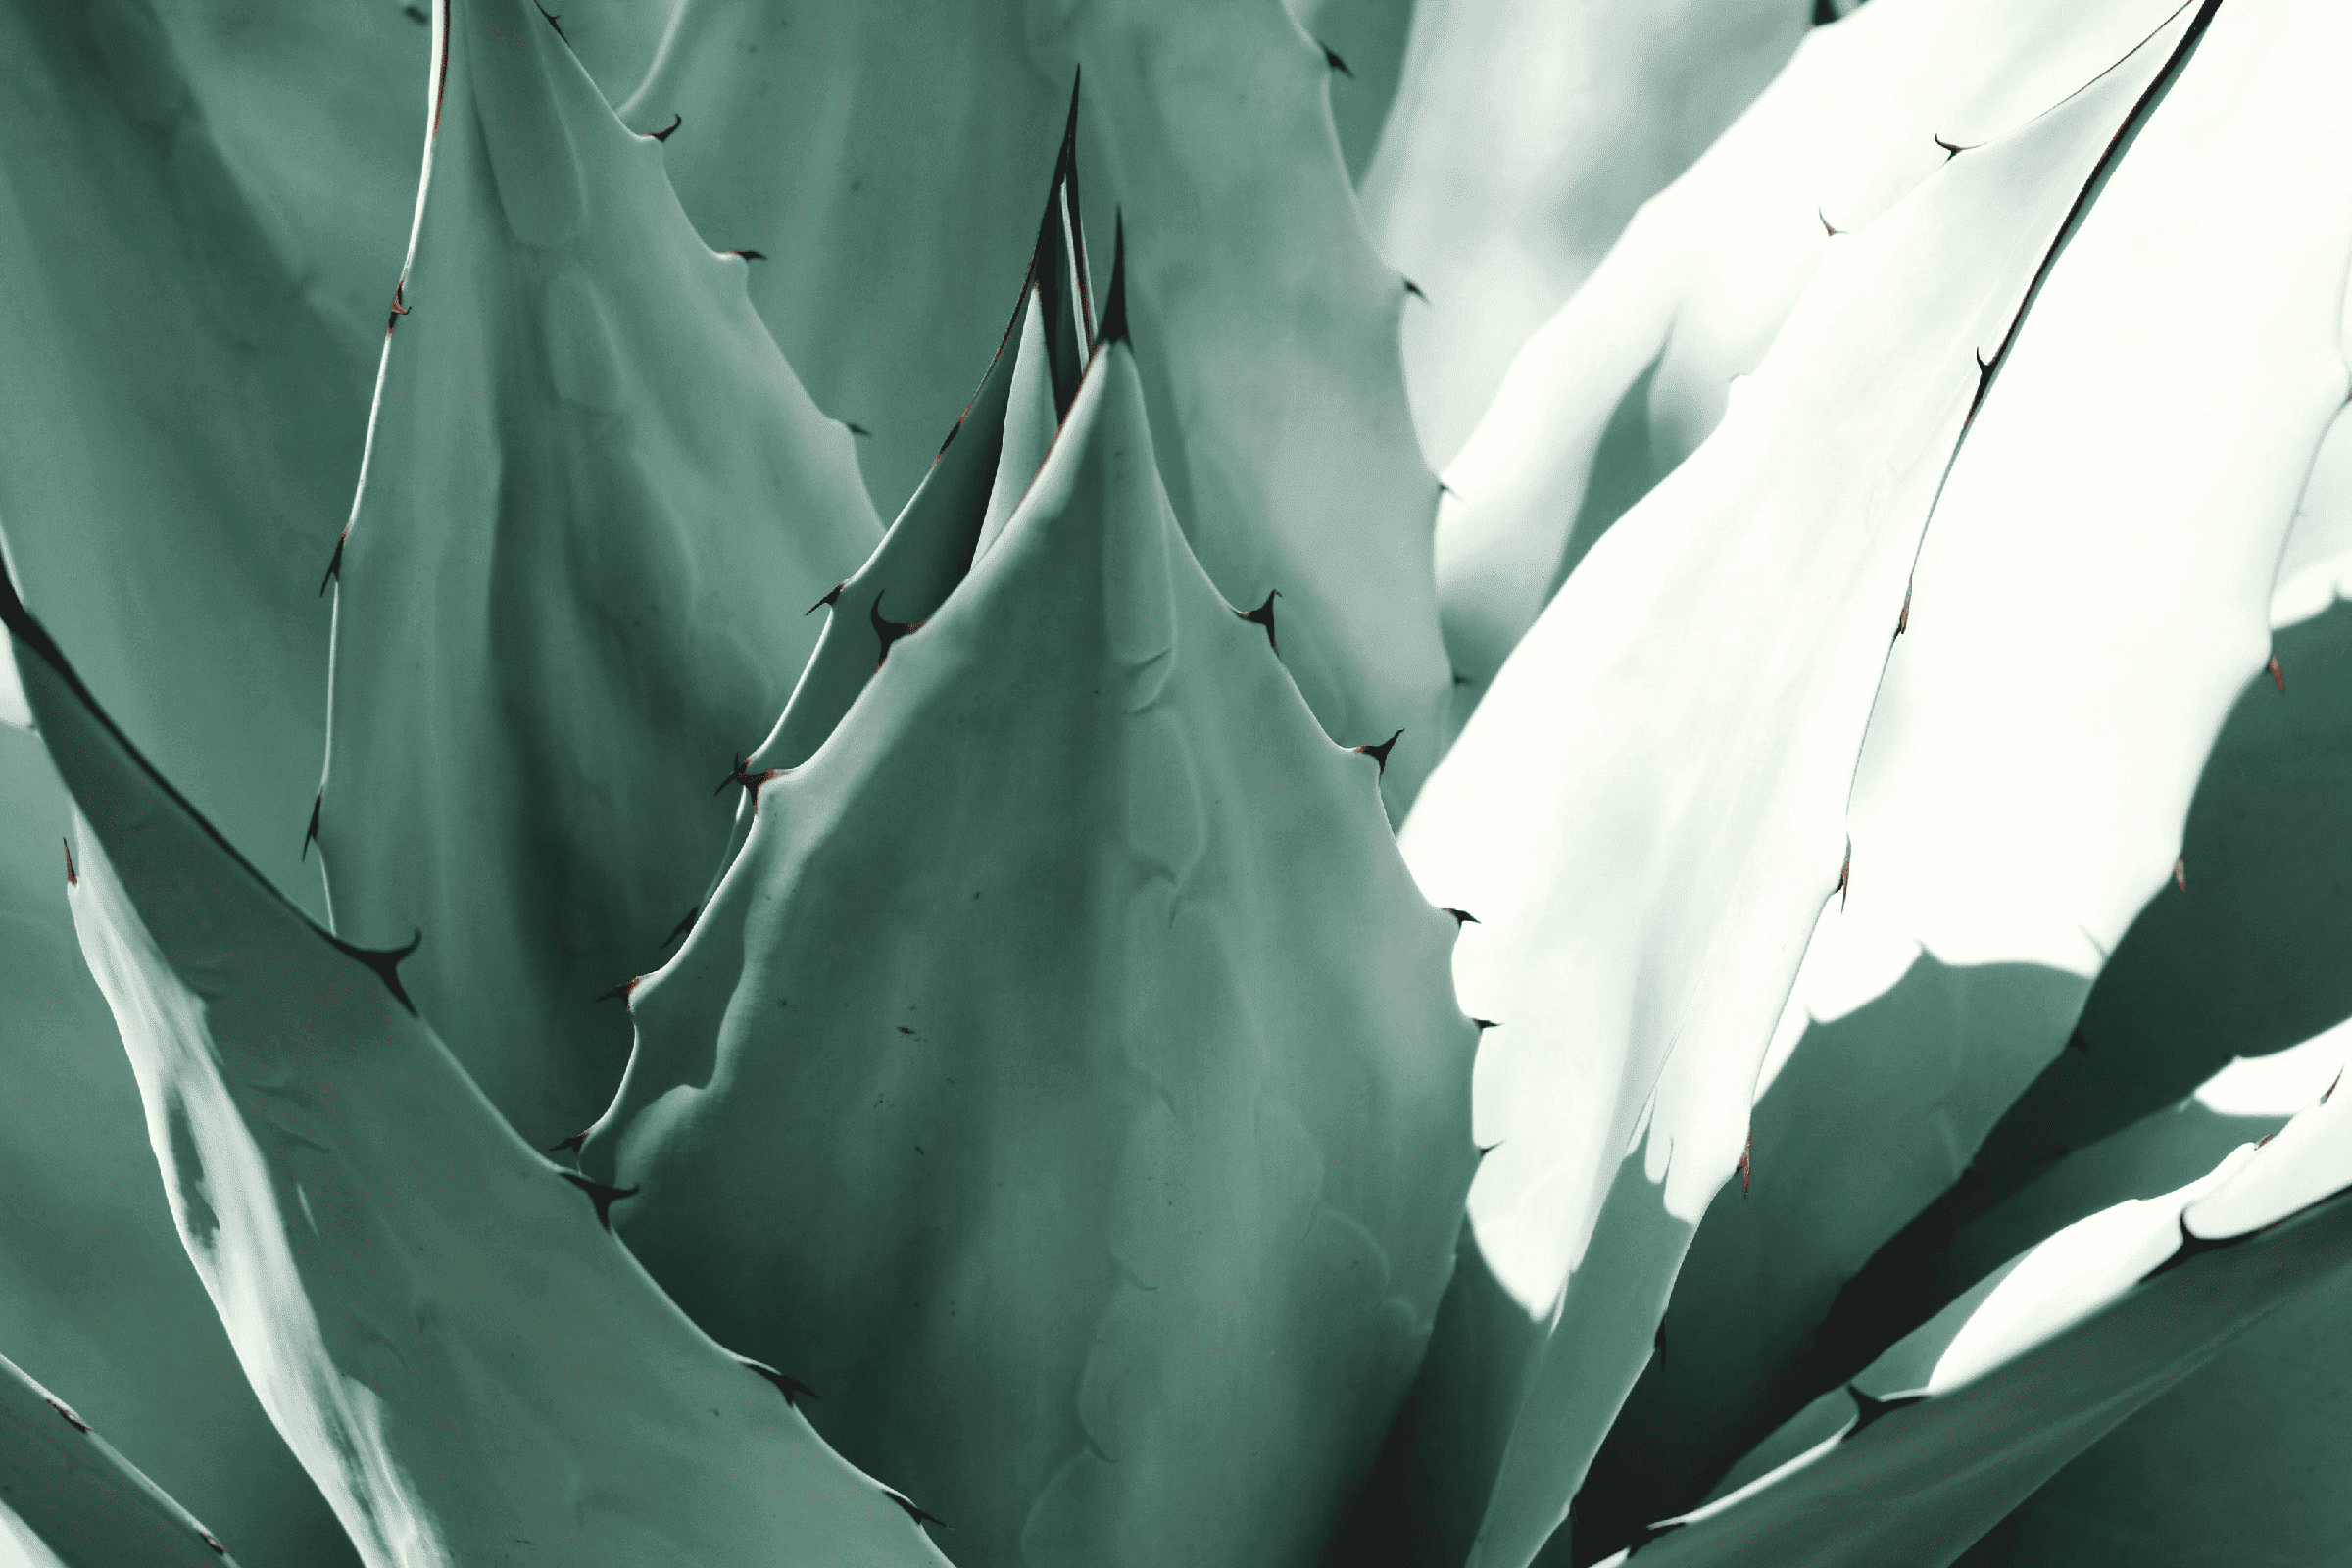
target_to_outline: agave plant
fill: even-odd
[[[2352,907],[2345,896],[2352,557],[2352,160],[2328,121],[2352,16],[2291,0],[1872,0],[1871,5],[1026,0],[906,6],[451,0],[368,9],[38,5],[0,8],[0,387],[6,945],[0,1546],[31,1564],[1896,1564],[2321,1560],[2343,1527],[2343,1305],[2352,1284]]]

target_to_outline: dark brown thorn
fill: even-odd
[[[879,607],[886,591],[878,592],[869,610],[869,620],[879,640],[879,651],[877,659],[877,669],[882,665],[895,642],[918,629],[925,622],[900,623],[890,621],[881,616]]]
[[[2267,668],[2279,694],[2283,695],[2285,691],[2282,669],[2277,655],[2273,655],[2269,661]]]
[[[1420,299],[1426,304],[1431,303],[1430,298],[1424,290],[1410,277],[1402,277],[1402,283],[1405,294],[1411,297]]]
[[[1471,1020],[1481,1034],[1499,1025],[1494,1020],[1473,1017]]]
[[[318,595],[322,598],[328,584],[339,580],[339,572],[350,526],[348,522],[339,533]]]
[[[722,254],[736,257],[747,262],[758,261],[763,261],[767,259],[764,253],[754,249],[733,249]]]
[[[423,936],[419,927],[409,944],[399,949],[377,950],[362,948],[331,935],[326,938],[342,952],[374,970],[401,1005],[413,1015],[417,1011],[399,980],[397,965],[417,951]]]
[[[1908,614],[1912,597],[1912,585],[1907,582],[1905,595],[1898,617],[1898,622],[1895,635],[1899,637],[1907,632]]]
[[[839,582],[808,609],[804,614],[812,614],[815,609],[834,606],[846,585],[845,581]]]
[[[701,912],[701,906],[690,908],[660,946],[665,948],[679,940],[693,929]]]
[[[2340,1086],[2342,1075],[2342,1069],[2340,1066],[2338,1073],[2328,1088],[2322,1096],[2320,1102],[2324,1104],[2328,1102],[2336,1089]]]
[[[1856,1423],[1841,1435],[1840,1441],[1849,1441],[1861,1432],[1898,1409],[1921,1402],[1928,1396],[1919,1394],[1900,1396],[1883,1399],[1865,1393],[1850,1382],[1845,1389],[1857,1407]]]
[[[587,1128],[565,1138],[548,1148],[547,1152],[554,1153],[579,1151],[593,1128]]]
[[[52,1396],[47,1398],[47,1402],[63,1418],[80,1432],[87,1434],[93,1433],[94,1429],[68,1406]]]
[[[307,863],[307,851],[316,840],[318,834],[322,802],[322,786],[315,796],[313,808],[310,815],[299,858]]]
[[[2185,869],[2184,857],[2177,858],[2173,878],[2177,887],[2182,892],[2186,892]]]
[[[632,996],[634,990],[645,976],[637,975],[624,981],[596,996],[592,1001],[600,1003],[612,1000],[622,1000],[625,1004]]]
[[[1967,146],[1949,141],[1938,134],[1934,137],[1936,144],[1946,152],[1947,162],[1975,144]]]
[[[610,1230],[610,1211],[614,1202],[638,1193],[639,1187],[619,1188],[598,1182],[572,1172],[559,1171],[561,1177],[589,1195],[595,1206],[597,1217],[601,1227]]]
[[[1387,758],[1403,731],[1399,729],[1384,742],[1373,745],[1365,745],[1352,748],[1357,754],[1371,756],[1378,764],[1380,775],[1385,777],[1385,766]]]
[[[1279,596],[1279,590],[1270,590],[1264,602],[1255,610],[1235,612],[1238,617],[1250,623],[1260,625],[1264,628],[1269,640],[1269,648],[1279,656],[1279,650],[1276,635],[1274,602]]]
[[[1342,57],[1328,45],[1316,40],[1323,53],[1328,68],[1353,79],[1353,73]]]
[[[844,421],[845,427],[854,437],[870,437],[872,433],[870,429],[852,421]]]
[[[1445,906],[1442,911],[1456,918],[1457,927],[1467,923],[1481,923],[1476,916],[1464,909],[1450,906]]]
[[[1452,497],[1459,501],[1461,495],[1446,482],[1441,478],[1437,486],[1441,495]]]
[[[1748,1135],[1738,1167],[1740,1178],[1743,1199],[1749,1194],[1752,1172],[1752,1152],[1753,1140],[1752,1131]]]
[[[390,314],[387,323],[387,336],[392,332],[399,318],[410,314],[410,308],[405,305],[403,298],[405,279],[396,283],[395,291],[391,301]]]
[[[1841,910],[1845,907],[1850,886],[1851,849],[1849,840],[1836,889],[1840,899],[1840,906]]]
[[[919,1527],[927,1523],[949,1528],[945,1521],[921,1508],[904,1494],[886,1485],[877,1483],[884,1494],[910,1517]]]
[[[656,131],[643,134],[658,142],[664,142],[682,125],[682,115],[673,113],[673,120],[668,125]]]
[[[729,771],[712,792],[713,796],[719,795],[730,785],[741,785],[749,789],[752,785],[752,779],[748,772],[749,757],[738,755]]]
[[[1474,1149],[1481,1160],[1501,1147],[1506,1140],[1497,1140],[1494,1144],[1480,1145],[1474,1144]]]
[[[568,39],[560,26],[560,14],[552,14],[546,11],[545,7],[534,0],[535,7],[568,48]]]
[[[61,839],[64,849],[68,882],[70,887],[76,886],[78,882],[77,872],[72,856],[70,840]]]
[[[1096,338],[1096,347],[1129,339],[1129,327],[1124,262],[1123,210],[1114,210],[1114,248],[1110,281]]]
[[[1825,231],[1825,235],[1831,237],[1838,236],[1848,232],[1835,226],[1826,217],[1826,212],[1817,207],[1817,216]]]
[[[819,1400],[819,1396],[811,1388],[795,1378],[760,1361],[738,1357],[740,1364],[771,1383],[780,1391],[788,1406],[796,1409],[800,1396]]]
[[[228,1555],[227,1548],[207,1530],[199,1528],[197,1532],[200,1541],[216,1553],[224,1557]]]

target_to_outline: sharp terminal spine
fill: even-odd
[[[1385,777],[1385,767],[1389,755],[1403,732],[1400,728],[1385,741],[1374,745],[1365,745],[1352,748],[1356,753],[1372,757],[1378,765],[1380,776]]]

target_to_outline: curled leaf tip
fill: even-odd
[[[559,1175],[587,1194],[594,1204],[598,1221],[603,1228],[610,1230],[610,1211],[614,1202],[635,1195],[642,1189],[636,1187],[618,1188],[567,1171],[559,1171]]]
[[[1353,748],[1356,753],[1372,757],[1378,765],[1380,775],[1385,777],[1385,766],[1387,759],[1402,732],[1400,728],[1381,743],[1360,746]]]
[[[764,1363],[752,1359],[739,1357],[740,1364],[761,1377],[776,1387],[782,1395],[788,1406],[796,1408],[800,1397],[819,1399],[819,1396],[807,1384]]]

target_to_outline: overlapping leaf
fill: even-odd
[[[1276,592],[1283,657],[1328,733],[1349,745],[1403,731],[1383,783],[1397,814],[1439,755],[1448,681],[1428,569],[1437,489],[1415,447],[1396,333],[1405,281],[1379,261],[1366,237],[1332,130],[1327,82],[1335,68],[1277,0],[1225,0],[1174,8],[1133,0],[1072,8],[1052,0],[993,0],[925,14],[921,25],[831,7],[687,4],[626,118],[643,128],[685,119],[671,141],[686,208],[708,235],[744,234],[786,264],[754,282],[762,312],[828,410],[873,432],[886,506],[909,489],[964,397],[997,319],[989,279],[1012,275],[1030,245],[1033,172],[1048,157],[1077,69],[1083,67],[1090,203],[1100,220],[1124,212],[1136,330],[1160,467],[1188,541],[1229,603],[1255,608]]]
[[[406,983],[490,1099],[539,1144],[580,1127],[608,1101],[627,1048],[626,1018],[594,999],[651,963],[705,883],[728,827],[711,786],[773,719],[816,634],[804,612],[877,536],[845,431],[816,414],[745,298],[745,258],[713,253],[695,236],[662,175],[663,143],[622,127],[548,19],[526,0],[491,0],[438,11],[432,138],[409,267],[396,295],[369,449],[351,521],[332,556],[336,619],[329,761],[315,817],[337,933],[359,943],[397,948],[423,934]]]
[[[1159,488],[1134,357],[1115,340],[1099,349],[1046,468],[970,574],[919,627],[880,626],[879,668],[826,741],[760,777],[750,838],[679,956],[633,994],[640,1038],[620,1099],[581,1151],[591,1177],[639,1190],[614,1219],[660,1279],[712,1332],[804,1377],[823,1397],[808,1408],[828,1438],[952,1522],[961,1563],[1310,1562],[1412,1375],[1444,1287],[1471,1165],[1466,1091],[1474,1025],[1455,1008],[1445,969],[1456,922],[1417,897],[1380,809],[1377,758],[1338,749],[1318,729],[1260,628],[1236,616],[1190,556]],[[868,587],[836,601],[836,635],[876,637]]]
[[[1532,1318],[1554,1325],[1531,1371],[1473,1561],[1525,1563],[1556,1524],[1649,1348],[1664,1287],[1708,1200],[1740,1160],[1755,1074],[1820,909],[1843,881],[1847,789],[1920,537],[1971,422],[2038,318],[2029,307],[2072,224],[2208,13],[2186,14],[2096,83],[2007,138],[1952,163],[1927,186],[1833,253],[1716,437],[1606,539],[1515,655],[1419,805],[1404,836],[1409,859],[1431,895],[1478,913],[1456,963],[1467,1005],[1498,1022],[1482,1053],[1477,1087],[1480,1141],[1497,1144],[1470,1194],[1476,1239],[1494,1276]],[[1622,1216],[1604,1260],[1587,1256],[1606,1211]],[[1618,1160],[1639,1155],[1643,1180],[1619,1177]]]
[[[357,948],[318,929],[263,880],[127,744],[4,581],[0,604],[29,706],[76,804],[74,920],[131,1056],[174,1220],[258,1394],[370,1565],[772,1563],[780,1555],[874,1565],[941,1562],[895,1497],[826,1449],[765,1375],[702,1336],[598,1224],[625,1195],[572,1180],[520,1142],[408,1004],[396,956]]]

